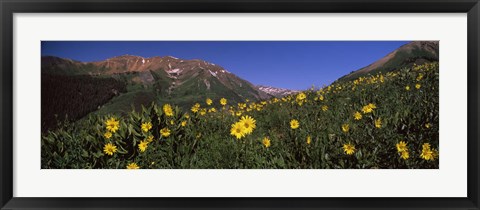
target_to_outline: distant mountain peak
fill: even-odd
[[[262,85],[257,85],[256,87],[260,90],[270,95],[277,97],[282,97],[288,95],[294,94],[299,92],[301,92],[297,90],[293,90],[282,88],[278,88],[270,86]]]
[[[356,71],[354,71],[338,79],[338,81],[345,80],[352,80],[365,75],[378,73],[379,72],[387,72],[402,68],[411,66],[414,64],[422,64],[427,62],[438,61],[439,59],[439,41],[413,41],[401,46],[380,59],[372,63],[371,64]]]

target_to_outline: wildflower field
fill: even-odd
[[[274,98],[264,101],[248,101],[232,104],[225,98],[208,98],[197,103],[188,110],[183,110],[172,104],[151,104],[139,112],[133,111],[127,115],[89,115],[86,119],[62,125],[55,130],[43,134],[41,140],[42,168],[104,168],[127,169],[314,169],[338,169],[439,168],[439,72],[438,63],[427,63],[386,73],[382,73],[345,82],[338,82],[320,89],[312,89],[281,98]]]

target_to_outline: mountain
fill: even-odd
[[[439,41],[413,41],[402,46],[373,63],[365,67],[344,76],[338,79],[337,81],[347,81],[356,79],[363,76],[371,75],[382,72],[383,73],[407,67],[411,67],[415,64],[420,65],[428,62],[439,61]]]
[[[287,95],[294,94],[299,92],[301,91],[287,89],[281,88],[272,87],[270,86],[258,85],[257,88],[262,91],[266,93],[275,97],[282,97]]]
[[[193,104],[198,102],[203,103],[207,97],[217,102],[221,98],[227,98],[230,103],[242,102],[248,99],[252,101],[267,99],[272,96],[245,80],[239,77],[220,66],[209,62],[197,59],[191,60],[184,60],[170,56],[145,58],[140,56],[128,55],[123,55],[104,60],[92,62],[83,62],[50,56],[42,57],[42,74],[50,75],[75,76],[83,76],[87,75],[93,78],[112,78],[124,82],[127,86],[127,92],[114,98],[98,111],[102,113],[112,113],[125,112],[131,108],[132,103],[136,108],[153,102],[162,103],[171,103],[189,109]]]

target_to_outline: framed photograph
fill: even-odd
[[[478,114],[479,6],[477,0],[457,1],[321,1],[189,1],[39,1],[1,1],[1,120],[0,209],[67,209],[74,208],[97,209],[212,209],[308,209],[360,209],[381,208],[404,209],[478,209]]]

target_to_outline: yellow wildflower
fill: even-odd
[[[321,107],[322,111],[327,111],[328,110],[328,106],[326,105],[324,105]]]
[[[302,92],[298,94],[296,98],[296,101],[299,102],[300,102],[306,99],[306,94]]]
[[[166,116],[173,116],[173,111],[172,107],[168,104],[164,104],[163,106],[163,110]]]
[[[349,131],[349,124],[343,124],[342,127],[342,131],[346,133]]]
[[[187,121],[182,121],[181,124],[182,127],[185,127],[187,123]]]
[[[130,163],[129,166],[128,164],[126,168],[129,169],[139,169],[139,166],[135,163]]]
[[[111,143],[107,143],[104,147],[104,150],[103,150],[105,154],[112,156],[117,150],[117,147]]]
[[[407,143],[403,141],[400,141],[400,142],[396,144],[397,151],[400,153],[408,150]]]
[[[206,104],[209,105],[210,105],[214,102],[209,98],[206,99]]]
[[[245,134],[249,134],[253,132],[253,131],[256,127],[256,120],[253,118],[247,115],[246,116],[242,116],[241,120],[238,122],[243,125]]]
[[[227,104],[227,99],[223,98],[220,99],[220,103],[223,107],[224,106]]]
[[[382,126],[381,118],[379,118],[375,120],[374,123],[376,128],[381,128]]]
[[[415,87],[416,89],[420,89],[421,87],[421,85],[420,84],[416,84]]]
[[[206,108],[202,108],[200,111],[200,115],[202,115],[202,116],[206,114],[207,113],[207,109]]]
[[[311,143],[311,136],[307,136],[307,138],[306,143],[309,144]]]
[[[105,125],[106,123],[106,129],[111,132],[114,133],[119,129],[119,121],[117,120],[113,117],[109,118],[111,119],[106,120]]]
[[[354,145],[353,145],[350,143],[346,144],[344,144],[343,147],[344,152],[348,155],[352,155],[355,151],[356,150]]]
[[[197,103],[193,106],[192,106],[191,110],[193,113],[197,113],[198,112],[200,108],[200,104],[198,103]]]
[[[152,123],[150,122],[145,122],[147,123],[142,123],[141,128],[143,132],[148,132],[152,127]]]
[[[427,129],[431,127],[432,125],[430,123],[426,123],[425,125],[425,129],[426,127]]]
[[[240,139],[245,136],[245,134],[244,129],[245,129],[242,123],[238,122],[236,123],[234,123],[231,127],[231,135],[235,136],[238,139]]]
[[[269,138],[267,137],[266,136],[263,140],[263,142],[262,142],[265,147],[267,148],[271,146],[271,143]]]
[[[148,142],[149,143],[153,141],[154,136],[150,135],[146,138],[147,143]]]
[[[354,118],[355,120],[359,120],[363,118],[362,117],[361,113],[357,111],[357,112],[354,113]]]
[[[148,142],[146,141],[140,141],[140,144],[139,142],[138,147],[141,152],[145,152],[145,150],[146,150],[148,146]]]
[[[290,127],[293,129],[297,129],[299,126],[300,125],[298,121],[294,119],[293,118],[290,122]]]
[[[407,85],[405,88],[408,92],[410,90],[410,86]]]
[[[432,161],[436,159],[438,157],[438,153],[435,149],[431,149],[429,143],[424,143],[422,146],[422,152],[420,156],[422,158],[428,161]]]
[[[107,131],[104,135],[104,136],[106,139],[110,139],[112,137],[112,133]]]
[[[374,104],[370,103],[367,105],[363,106],[362,111],[364,113],[369,113],[373,111],[376,107]]]
[[[166,127],[164,129],[163,127],[160,131],[160,134],[164,137],[166,138],[167,137],[171,134],[170,131],[170,129]]]
[[[417,76],[416,81],[418,81],[422,80],[423,76],[423,74],[421,73]]]

